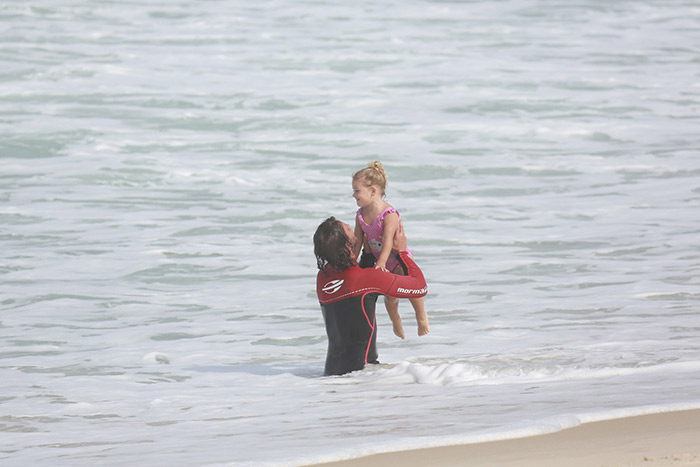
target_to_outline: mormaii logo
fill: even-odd
[[[397,293],[412,294],[418,295],[425,294],[427,291],[427,287],[426,287],[422,289],[415,289],[397,288]]]
[[[332,294],[338,291],[344,282],[344,280],[343,279],[340,279],[336,280],[330,281],[323,286],[322,291],[323,291],[328,294]]]

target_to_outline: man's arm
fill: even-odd
[[[358,269],[353,284],[353,289],[359,291],[375,292],[393,297],[402,298],[415,298],[427,295],[427,286],[422,272],[406,251],[399,253],[401,259],[407,267],[408,272],[408,276],[399,275],[378,269]]]
[[[388,290],[384,292],[387,295],[399,298],[411,298],[422,297],[427,294],[427,285],[421,270],[416,264],[406,251],[400,251],[399,255],[402,261],[406,265],[408,276],[393,275],[393,281]]]
[[[355,221],[354,234],[357,242],[353,246],[353,253],[355,256],[355,258],[359,258],[363,242],[364,233],[358,219],[357,214],[355,217]]]

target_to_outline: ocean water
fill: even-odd
[[[700,3],[696,1],[509,0],[305,1],[61,1],[5,1],[0,10],[0,464],[7,466],[42,465],[300,465],[400,449],[518,437],[628,415],[700,407]],[[401,211],[411,248],[428,281],[431,334],[418,338],[410,304],[401,302],[407,339],[396,339],[380,302],[377,306],[379,365],[341,377],[322,377],[327,341],[314,289],[316,272],[311,239],[316,226],[330,214],[352,224],[351,174],[375,158],[383,161],[389,175],[388,201]]]

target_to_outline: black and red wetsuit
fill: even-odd
[[[317,274],[317,295],[321,306],[329,342],[324,375],[338,375],[361,369],[368,363],[377,363],[375,305],[379,294],[400,298],[413,298],[425,296],[428,288],[421,270],[406,252],[400,252],[399,256],[407,271],[407,277],[372,268],[363,269],[356,265],[340,272],[328,266]]]

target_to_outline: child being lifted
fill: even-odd
[[[376,259],[375,268],[405,276],[405,272],[396,254],[392,253],[392,246],[394,235],[399,224],[400,216],[397,210],[384,200],[385,192],[387,185],[387,175],[380,161],[373,161],[365,168],[355,173],[352,180],[353,196],[359,208],[356,216],[355,235],[358,240],[354,248],[355,257],[359,259],[359,254],[363,245],[370,250]],[[385,305],[393,325],[393,333],[404,340],[405,336],[400,315],[398,311],[398,298],[384,296]],[[418,335],[422,336],[429,332],[429,324],[422,297],[408,299],[414,308],[418,329]]]

